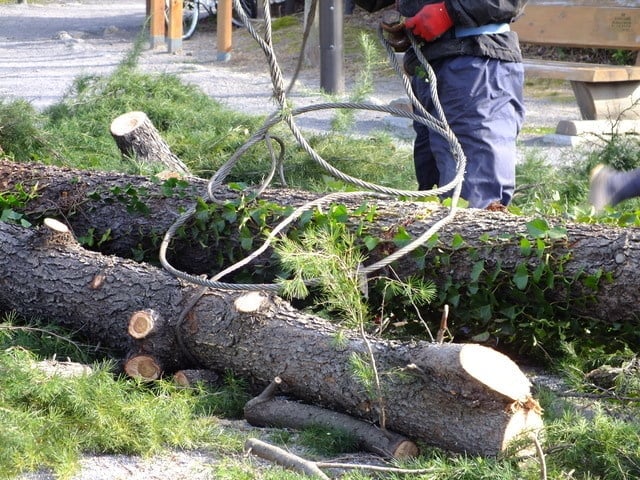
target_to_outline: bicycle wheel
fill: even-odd
[[[195,31],[199,16],[199,0],[183,0],[183,39],[187,39],[191,37]]]
[[[183,32],[182,39],[187,39],[191,37],[195,31],[198,22],[199,14],[199,0],[183,0],[183,15],[182,20]],[[165,0],[165,24],[168,25],[169,13],[169,0]]]

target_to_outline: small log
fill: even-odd
[[[111,134],[124,157],[148,164],[161,164],[167,167],[170,171],[179,173],[184,176],[191,176],[190,172],[187,166],[173,153],[151,121],[143,111],[133,111],[121,115],[112,121],[110,128]]]
[[[163,322],[162,318],[159,313],[153,310],[141,310],[133,313],[129,319],[128,332],[134,339],[144,339],[160,326]]]
[[[388,458],[408,458],[418,456],[419,450],[415,443],[396,433],[378,428],[370,423],[358,420],[350,416],[326,409],[310,405],[274,397],[275,386],[281,384],[281,379],[278,377],[258,396],[247,402],[244,408],[245,419],[253,426],[264,427],[293,428],[299,430],[315,426],[319,426],[335,430],[342,430],[347,432],[357,439],[359,448]]]
[[[245,449],[247,452],[276,463],[287,468],[300,472],[308,476],[325,480],[329,480],[329,477],[321,471],[319,467],[313,462],[304,459],[287,451],[254,438],[250,438],[245,443]]]
[[[49,360],[45,360],[34,363],[34,368],[44,373],[48,377],[56,376],[67,377],[76,377],[92,374],[92,368],[87,365],[70,361],[60,361],[53,359]]]
[[[135,355],[126,360],[124,367],[124,371],[133,378],[149,381],[157,380],[162,375],[162,368],[155,358],[149,355]]]
[[[217,386],[221,384],[220,377],[217,373],[211,370],[197,369],[185,369],[175,372],[173,378],[175,383],[184,387],[190,387],[200,383],[206,386]]]

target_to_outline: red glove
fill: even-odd
[[[453,22],[445,6],[444,2],[426,5],[414,16],[406,19],[404,23],[406,27],[410,29],[416,35],[428,41],[432,41],[443,34],[453,26]]]

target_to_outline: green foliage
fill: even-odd
[[[561,419],[546,422],[546,444],[558,447],[552,449],[547,461],[557,475],[561,474],[560,464],[564,471],[571,469],[579,473],[580,477],[573,478],[620,480],[632,480],[640,477],[640,422],[626,422],[610,417],[597,409],[592,418],[587,418],[575,412],[567,410]]]
[[[587,346],[603,342],[614,350],[627,342],[634,342],[637,336],[633,329],[575,315],[576,310],[588,312],[601,283],[612,281],[609,274],[598,269],[570,271],[564,267],[571,258],[571,250],[566,244],[566,231],[561,225],[554,226],[541,217],[527,222],[527,235],[491,237],[485,235],[482,239],[488,249],[511,249],[512,257],[489,263],[475,248],[462,248],[464,240],[454,238],[450,246],[440,242],[431,248],[435,256],[435,265],[423,265],[426,272],[432,275],[453,263],[456,255],[462,255],[472,261],[467,281],[457,281],[453,275],[441,279],[437,305],[449,304],[455,313],[456,328],[454,333],[459,339],[468,339],[478,342],[500,342],[501,348],[513,353],[548,359],[562,353],[564,342],[571,341]],[[503,262],[509,262],[509,268],[503,268]]]
[[[49,142],[49,135],[41,129],[46,119],[36,112],[32,105],[25,100],[16,100],[10,103],[0,97],[0,153],[4,152],[8,156],[18,161],[38,161],[51,154],[48,148]]]
[[[30,223],[20,211],[23,210],[27,203],[37,197],[37,185],[27,191],[23,185],[17,184],[13,190],[8,190],[0,191],[0,221],[7,223],[16,223],[29,228]]]
[[[77,467],[79,452],[141,454],[156,453],[168,446],[193,448],[214,434],[212,421],[196,421],[193,416],[194,395],[189,391],[182,391],[168,383],[156,382],[153,392],[134,382],[114,379],[107,365],[95,365],[92,375],[70,378],[57,376],[49,377],[33,368],[33,357],[23,349],[4,350],[0,355],[1,384],[0,389],[0,415],[3,427],[0,437],[0,473],[3,477],[44,467],[52,468],[61,478],[68,478]]]
[[[344,429],[333,429],[318,425],[308,427],[302,430],[299,436],[300,444],[306,447],[312,452],[318,455],[327,456],[335,456],[341,454],[352,452],[356,452],[358,444],[357,439],[351,433]]]
[[[36,360],[53,356],[75,358],[83,362],[90,361],[90,347],[69,341],[70,334],[48,326],[19,326],[12,324],[18,320],[15,315],[8,315],[0,326],[0,417],[3,427],[0,431],[0,477],[5,478],[46,467],[52,469],[60,479],[69,478],[78,469],[78,460],[81,453],[117,453],[148,456],[170,447],[181,448],[207,447],[233,451],[241,451],[241,440],[221,431],[211,414],[239,416],[248,397],[245,384],[229,375],[225,376],[225,388],[211,392],[199,388],[185,389],[163,380],[148,385],[115,376],[111,363],[93,363],[93,373],[75,377],[49,376],[35,366]]]

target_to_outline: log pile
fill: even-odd
[[[496,455],[505,450],[512,440],[542,428],[540,410],[532,396],[528,379],[508,357],[480,345],[405,343],[368,339],[378,363],[385,398],[372,400],[351,373],[350,356],[367,352],[363,338],[347,332],[342,343],[335,345],[338,328],[329,321],[298,311],[280,297],[263,292],[206,291],[188,312],[183,311],[199,289],[182,283],[156,267],[85,250],[69,234],[45,226],[35,229],[0,223],[0,255],[7,260],[0,265],[0,309],[17,311],[24,315],[50,318],[109,349],[123,360],[123,367],[133,375],[149,379],[186,369],[229,370],[249,380],[256,391],[265,388],[276,376],[283,380],[279,390],[283,395],[375,423],[384,407],[387,429],[411,439],[470,454]],[[245,295],[251,295],[251,302],[244,302]]]
[[[497,455],[508,449],[513,441],[537,434],[542,428],[541,409],[531,393],[529,380],[512,360],[491,348],[472,344],[385,341],[342,330],[330,321],[299,311],[277,295],[268,292],[203,289],[184,282],[151,265],[128,260],[132,250],[148,244],[150,237],[164,234],[180,213],[205,194],[206,181],[191,176],[187,167],[171,151],[144,112],[130,112],[114,120],[110,131],[124,158],[161,165],[189,180],[171,193],[155,180],[111,173],[87,172],[0,160],[0,191],[18,187],[36,192],[22,213],[41,227],[32,229],[0,222],[0,255],[7,260],[0,265],[0,310],[14,310],[27,317],[47,317],[107,349],[120,360],[123,372],[149,382],[170,374],[184,387],[200,382],[215,386],[224,370],[247,379],[255,392],[263,392],[245,406],[246,419],[256,425],[303,427],[318,423],[326,427],[347,426],[363,448],[391,458],[416,455],[416,441],[467,454]],[[604,268],[623,280],[638,271],[633,262],[637,239],[633,234],[617,232],[607,237],[604,245],[587,245],[565,265],[566,269]],[[496,262],[496,251],[478,247],[486,236],[510,231],[516,236],[524,231],[523,220],[496,212],[461,211],[454,230],[440,232],[445,242],[460,231],[475,253],[489,262]],[[445,211],[436,205],[376,200],[377,221],[368,228],[381,239],[401,226],[416,237]],[[175,242],[177,268],[197,274],[215,269],[207,249]],[[371,350],[375,356],[382,396],[372,397],[351,371],[353,356],[366,356]],[[263,192],[264,199],[283,205],[298,206],[313,198],[306,192],[276,190]],[[469,277],[470,261],[459,255],[446,268],[462,281]],[[75,239],[92,235],[108,239],[98,252],[83,249]],[[505,270],[514,267],[518,245],[505,245],[498,258]],[[594,240],[593,232],[576,227],[569,233],[573,247]],[[636,288],[630,293],[615,291],[623,312],[630,297],[636,303]],[[215,195],[220,201],[237,199],[240,193],[222,188]],[[400,261],[398,268],[406,275],[416,274],[416,263]],[[123,192],[132,192],[137,203],[134,209]],[[551,246],[561,253],[569,251],[567,244]],[[385,247],[373,252],[371,262],[384,253]]]

